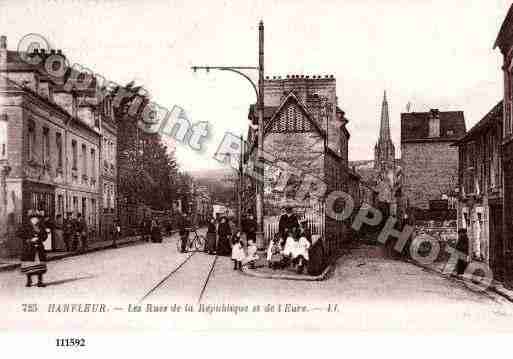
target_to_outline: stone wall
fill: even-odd
[[[424,209],[429,209],[429,200],[440,199],[443,193],[447,194],[451,191],[457,189],[458,179],[458,152],[457,147],[452,147],[450,142],[403,142],[401,145],[402,161],[404,177],[403,194],[408,200],[410,206],[418,207]]]

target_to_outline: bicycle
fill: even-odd
[[[195,228],[187,228],[187,242],[185,246],[185,251],[194,251],[192,250],[198,251],[203,250],[205,245],[205,236],[198,234],[197,229]],[[177,249],[180,253],[181,250],[182,238],[177,239]],[[193,232],[194,236],[191,240],[190,235]]]

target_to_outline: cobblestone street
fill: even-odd
[[[380,248],[361,245],[339,259],[332,275],[325,281],[312,282],[264,279],[251,277],[234,270],[230,258],[218,257],[200,302],[206,306],[220,304],[243,306],[260,305],[262,309],[269,304],[277,311],[280,303],[282,312],[267,322],[266,313],[168,313],[151,315],[147,313],[127,313],[128,304],[141,304],[144,312],[147,304],[190,304],[198,310],[198,300],[215,257],[196,252],[184,263],[191,254],[177,253],[176,237],[172,236],[161,244],[143,243],[138,245],[92,253],[50,262],[46,288],[24,288],[24,279],[18,271],[0,273],[0,289],[2,306],[2,328],[22,328],[27,319],[33,326],[53,330],[69,326],[70,322],[86,329],[97,315],[105,318],[104,329],[121,327],[138,328],[177,328],[199,330],[218,328],[269,328],[280,329],[307,328],[377,330],[381,329],[436,330],[512,330],[513,304],[494,294],[472,292],[459,282],[446,279],[412,264],[383,258]],[[48,313],[49,303],[106,303],[109,313]],[[22,313],[22,303],[38,303],[39,313]],[[307,311],[288,320],[287,314],[305,310]],[[328,306],[337,304],[336,312],[328,312]],[[195,318],[191,321],[185,320],[187,315]],[[232,321],[236,314],[237,322]]]

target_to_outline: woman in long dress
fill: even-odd
[[[219,225],[218,232],[218,239],[217,254],[222,256],[226,256],[230,255],[231,251],[230,241],[231,231],[230,225],[226,217],[222,217]]]
[[[210,254],[214,254],[216,251],[216,245],[217,239],[216,226],[215,219],[211,217],[208,224],[208,228],[207,232],[206,237],[205,251],[209,253]]]
[[[46,261],[46,257],[43,243],[47,238],[47,233],[40,223],[40,219],[35,212],[29,212],[28,222],[21,228],[18,234],[19,238],[23,241],[22,260],[21,272],[27,276],[26,288],[32,286],[32,278],[35,274],[38,278],[37,287],[44,287],[43,276],[47,271]]]

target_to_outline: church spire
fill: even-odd
[[[382,141],[387,141],[391,138],[390,134],[389,115],[387,98],[386,94],[386,90],[385,89],[384,93],[382,105],[381,118],[380,129],[379,140]]]
[[[382,171],[387,168],[393,167],[395,163],[395,147],[391,139],[390,128],[390,123],[388,105],[386,90],[384,92],[381,113],[380,131],[378,141],[375,147],[375,160],[374,165],[376,170]]]

